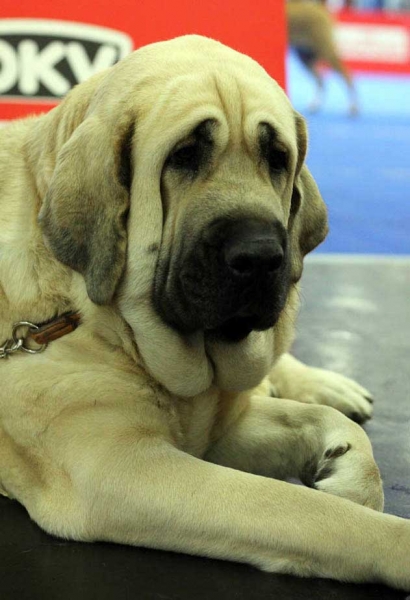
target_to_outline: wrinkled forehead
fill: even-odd
[[[177,139],[190,132],[195,125],[206,119],[214,119],[231,132],[240,131],[250,137],[255,136],[259,123],[268,123],[277,131],[282,140],[290,146],[295,145],[295,128],[294,113],[285,93],[260,65],[249,57],[210,39],[197,36],[187,36],[147,46],[135,52],[113,68],[110,80],[110,92],[114,101],[124,110],[124,104],[130,111],[134,109],[142,138],[145,130],[150,137],[155,130],[171,140]]]

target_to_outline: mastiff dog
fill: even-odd
[[[281,87],[253,60],[213,40],[197,36],[186,36],[144,47],[73,89],[59,106],[44,115],[15,122],[0,132],[0,493],[20,502],[38,525],[55,536],[86,542],[101,540],[239,561],[273,572],[360,582],[377,581],[410,590],[410,521],[384,514],[382,485],[369,440],[358,423],[371,416],[371,398],[366,390],[343,376],[304,365],[288,354],[293,336],[304,256],[322,241],[327,231],[326,209],[305,162],[307,139],[305,121],[294,111]],[[304,485],[286,481],[297,477]]]

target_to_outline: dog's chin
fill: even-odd
[[[281,310],[276,308],[274,299],[271,304],[275,310],[263,311],[249,311],[241,309],[228,315],[221,315],[222,311],[217,308],[213,311],[197,309],[192,312],[181,310],[181,303],[174,304],[170,302],[157,305],[157,311],[164,323],[183,337],[189,337],[202,332],[208,341],[232,344],[238,343],[244,340],[254,331],[265,331],[273,327],[277,321]]]
[[[227,320],[219,326],[213,329],[205,330],[207,337],[215,341],[220,341],[228,343],[237,343],[243,340],[253,331],[262,331],[268,329],[274,325],[274,318],[267,318],[261,319],[260,317],[249,315],[251,316],[235,316]]]
[[[241,341],[247,337],[254,328],[254,323],[255,319],[251,317],[234,317],[229,319],[219,327],[212,329],[207,332],[212,339],[232,343],[236,343]]]
[[[202,332],[209,340],[227,343],[237,343],[243,340],[253,331],[264,331],[274,326],[278,316],[275,311],[259,312],[259,314],[239,310],[235,315],[235,311],[230,315],[222,316],[219,310],[209,311],[198,309],[191,312],[188,310],[184,311],[180,308],[187,305],[181,303],[163,302],[164,295],[161,302],[154,302],[157,312],[164,323],[183,337],[194,335]]]

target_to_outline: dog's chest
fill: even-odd
[[[190,454],[199,457],[203,457],[210,445],[212,432],[217,416],[219,410],[220,394],[215,390],[209,390],[193,398],[181,399],[177,400],[176,408],[179,419],[181,440],[181,449]]]

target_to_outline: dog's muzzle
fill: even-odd
[[[154,293],[154,305],[165,322],[181,333],[188,334],[200,330],[206,331],[216,338],[234,342],[243,339],[253,330],[266,330],[275,324],[285,303],[289,287],[289,265],[286,230],[278,221],[270,222],[253,218],[235,220],[226,218],[216,220],[206,227],[199,238],[188,243],[182,243],[180,253],[173,267],[163,265],[158,268]]]

